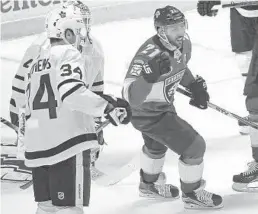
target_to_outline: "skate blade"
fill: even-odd
[[[179,194],[177,197],[163,197],[155,194],[151,194],[145,193],[140,192],[139,195],[140,197],[152,200],[156,200],[167,201],[173,201],[178,199],[180,198]]]
[[[208,210],[219,209],[223,208],[224,205],[222,204],[215,206],[203,206],[195,204],[186,204],[185,202],[184,207],[185,209],[198,210]]]
[[[258,180],[256,180],[250,183],[233,183],[232,188],[234,190],[238,192],[242,192],[257,193],[258,191]]]
[[[202,210],[206,210],[219,209],[223,207],[224,206],[223,203],[220,204],[216,206],[214,205],[210,205],[210,206],[200,202],[193,200],[189,198],[182,198],[182,199],[184,203],[184,207],[185,209]]]

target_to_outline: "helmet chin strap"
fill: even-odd
[[[171,51],[173,51],[177,49],[178,47],[170,43],[165,33],[165,31],[163,27],[159,27],[161,28],[160,30],[161,32],[158,31],[157,35],[158,35],[163,45]]]

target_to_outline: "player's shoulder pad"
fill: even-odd
[[[51,49],[51,53],[56,59],[60,59],[62,61],[69,61],[73,62],[81,59],[81,54],[76,48],[71,45],[67,44],[68,45],[61,45],[53,46]]]
[[[146,60],[152,59],[154,57],[159,53],[162,52],[162,51],[159,45],[155,43],[153,39],[155,37],[152,37],[148,39],[138,50],[136,56],[136,58],[139,58],[145,61]]]

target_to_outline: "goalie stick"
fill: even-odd
[[[229,111],[210,102],[207,102],[209,107],[225,115],[235,119],[239,121],[240,121],[246,125],[251,126],[253,128],[258,129],[258,125],[252,122]],[[180,93],[186,96],[191,98],[192,96],[192,94],[190,92],[179,87],[178,86],[177,91]]]

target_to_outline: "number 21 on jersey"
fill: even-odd
[[[144,50],[140,52],[147,55],[152,58],[154,57],[161,52],[158,48],[155,48],[155,45],[151,44],[148,44]]]

